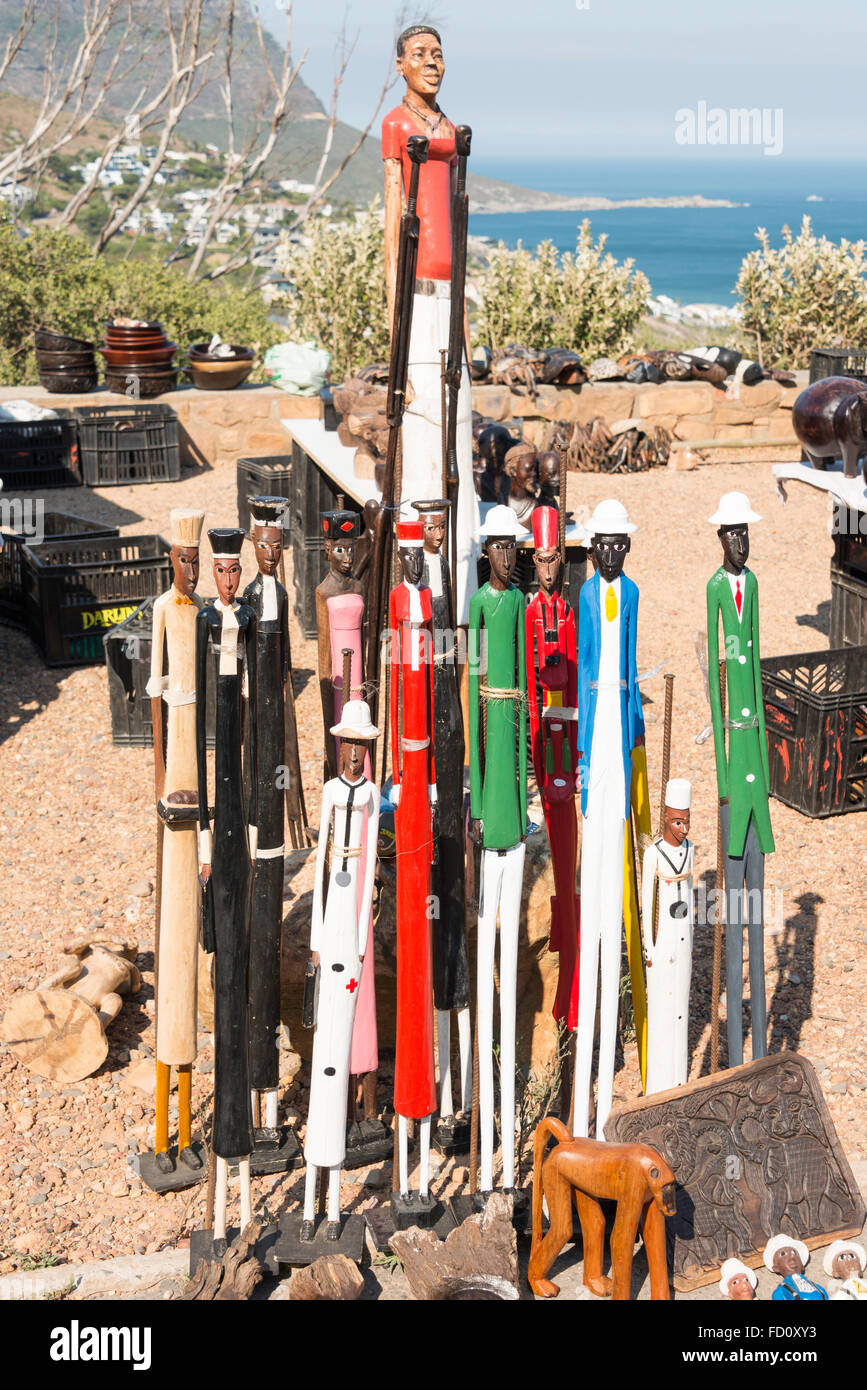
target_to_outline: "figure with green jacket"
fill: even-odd
[[[749,553],[749,523],[761,520],[742,492],[725,493],[709,523],[717,525],[724,563],[707,584],[709,694],[712,718],[725,865],[726,901],[726,980],[728,1064],[735,1067],[743,1062],[743,930],[748,927],[753,1060],[764,1057],[768,1051],[763,939],[764,856],[775,849],[769,811],[769,771],[760,664],[758,585],[754,574],[745,566]],[[727,692],[727,715],[723,718],[718,673],[720,617],[722,621]]]
[[[493,1188],[494,1104],[493,1008],[495,955],[498,917],[500,942],[500,1127],[502,1136],[503,1186],[507,1191],[515,1187],[515,1049],[518,934],[524,864],[527,809],[527,713],[524,596],[511,582],[516,562],[516,542],[530,535],[507,505],[492,506],[478,533],[491,568],[490,579],[472,597],[469,611],[468,676],[470,753],[470,832],[482,849],[478,925],[477,972],[481,1186],[483,1193]]]

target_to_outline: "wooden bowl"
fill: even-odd
[[[95,366],[93,371],[73,372],[58,371],[50,373],[39,371],[39,383],[48,391],[55,394],[78,394],[92,391],[96,389],[98,382]]]
[[[150,364],[169,364],[178,346],[173,343],[166,343],[162,346],[144,349],[137,346],[120,348],[102,347],[98,350],[110,367],[125,367],[135,365],[144,366]]]
[[[228,390],[233,389],[245,381],[252,371],[254,363],[251,356],[250,360],[238,362],[231,359],[204,361],[191,359],[189,369],[193,384],[197,389],[212,390]]]
[[[108,334],[117,335],[124,335],[130,337],[143,336],[163,333],[163,326],[161,322],[147,322],[137,327],[118,325],[111,321],[106,321],[106,330]]]
[[[223,363],[249,361],[253,361],[255,355],[252,349],[238,345],[231,345],[232,357],[218,357],[209,353],[205,344],[197,344],[190,347],[189,354],[191,360],[202,361],[213,363]]]
[[[93,349],[83,351],[55,351],[36,350],[37,367],[50,372],[58,370],[69,370],[95,369],[95,361]]]
[[[39,329],[34,331],[34,342],[37,353],[44,351],[51,352],[70,352],[77,353],[89,350],[93,351],[94,344],[89,341],[57,333],[51,330]]]
[[[143,399],[154,397],[174,390],[177,384],[178,371],[169,372],[152,375],[140,375],[136,373],[114,373],[106,372],[105,385],[108,390],[121,395],[127,395],[130,384],[127,379],[128,376],[137,376],[137,397]]]

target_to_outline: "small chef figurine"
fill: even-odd
[[[638,588],[622,571],[636,529],[622,504],[611,498],[598,504],[589,522],[596,573],[581,587],[579,601],[578,740],[582,809],[581,889],[581,931],[578,1028],[576,1044],[573,1133],[578,1138],[588,1136],[593,1050],[598,981],[601,973],[600,1032],[595,1138],[602,1140],[612,1101],[619,998],[626,824],[630,811],[633,750],[645,742],[636,663]]]
[[[757,1277],[754,1271],[737,1258],[729,1258],[721,1265],[719,1288],[721,1294],[735,1301],[751,1301],[755,1299],[755,1292],[757,1285]]]
[[[218,597],[199,611],[196,622],[196,744],[199,809],[199,857],[206,924],[212,916],[214,963],[214,1100],[212,1147],[216,1157],[214,1238],[215,1252],[226,1239],[226,1210],[229,1162],[239,1162],[242,1230],[251,1218],[250,1156],[253,1146],[249,1052],[249,965],[253,866],[256,860],[258,827],[257,718],[257,619],[253,608],[236,600],[241,578],[241,552],[246,533],[240,529],[209,529]],[[216,667],[216,689],[213,835],[209,818],[205,709],[206,673],[209,653]],[[241,753],[250,770],[249,794],[245,804]],[[245,684],[248,704],[246,748],[242,707]]]
[[[537,460],[536,451],[532,444],[519,443],[507,452],[504,465],[506,475],[509,480],[509,491],[508,504],[522,524],[528,522],[536,505],[538,491],[537,482]]]
[[[436,1108],[432,999],[433,991],[431,900],[431,869],[433,856],[432,809],[437,800],[434,742],[433,615],[430,590],[423,583],[423,526],[421,521],[398,522],[395,532],[398,554],[404,578],[390,593],[388,626],[391,648],[390,704],[395,842],[397,866],[397,1008],[394,1091],[394,1108],[398,1118],[399,1192],[403,1207],[427,1213],[433,1205],[429,1192],[431,1117]],[[420,1120],[420,1181],[418,1194],[410,1194],[408,1168],[408,1119]]]
[[[810,1258],[810,1252],[802,1241],[779,1233],[770,1239],[764,1248],[763,1257],[766,1268],[782,1277],[782,1281],[772,1294],[772,1301],[827,1301],[828,1295],[824,1288],[805,1277],[804,1272]]]
[[[694,844],[687,838],[690,822],[691,784],[683,779],[670,779],[666,786],[664,832],[646,849],[642,869],[642,929],[647,978],[648,1020],[647,1069],[645,1095],[685,1084],[688,1077],[688,1026],[693,937],[693,892]]]
[[[743,1063],[743,929],[748,926],[753,1061],[767,1054],[767,1024],[763,936],[764,856],[775,849],[769,809],[769,770],[760,662],[758,583],[746,564],[749,553],[749,524],[761,520],[742,492],[725,493],[709,523],[716,525],[723,552],[723,564],[707,584],[708,675],[725,866],[726,904],[726,985],[728,1064],[732,1068]],[[718,674],[720,617],[723,629],[728,701],[727,716],[723,721]]]
[[[193,1182],[203,1166],[191,1140],[191,1072],[196,1053],[196,1011],[199,898],[196,828],[197,811],[195,723],[195,646],[196,616],[203,602],[195,592],[199,576],[199,543],[205,512],[176,509],[170,513],[173,586],[153,602],[151,676],[146,689],[152,701],[159,845],[161,849],[156,1016],[156,1120],[155,1167],[163,1177],[176,1171],[169,1149],[168,1120],[171,1065],[178,1071],[179,1159]],[[163,718],[167,723],[163,761]]]
[[[448,524],[449,500],[414,501],[412,505],[422,519],[424,542],[424,575],[430,592],[433,614],[434,746],[438,795],[438,854],[432,873],[432,890],[436,896],[438,910],[433,920],[433,967],[440,1082],[440,1114],[436,1140],[444,1151],[454,1148],[458,1140],[452,1093],[450,1036],[452,1010],[457,1013],[460,1056],[461,1110],[466,1115],[472,1104],[472,1053],[469,1002],[469,973],[466,938],[464,799],[464,748],[463,723],[456,667],[456,635],[449,566],[442,552]]]
[[[470,831],[482,848],[478,930],[477,975],[481,1189],[485,1194],[493,1188],[494,1113],[494,982],[498,916],[500,931],[500,1121],[504,1189],[514,1189],[515,1155],[515,1058],[518,937],[524,864],[527,813],[526,644],[523,595],[511,582],[517,555],[516,541],[528,535],[508,506],[496,505],[489,511],[479,533],[490,568],[490,578],[471,600],[469,633]]]
[[[832,1295],[832,1301],[867,1300],[867,1282],[863,1277],[867,1260],[864,1248],[860,1243],[850,1240],[835,1240],[825,1252],[823,1266],[826,1274],[833,1279],[844,1281],[841,1287]]]
[[[337,1240],[340,1232],[340,1176],[345,1155],[350,1055],[355,1012],[367,943],[374,881],[379,813],[379,794],[375,785],[364,776],[365,757],[379,732],[372,724],[367,703],[355,700],[344,704],[340,721],[330,731],[339,741],[341,774],[324,785],[316,860],[310,944],[314,964],[320,969],[311,1072],[311,1086],[304,1152],[307,1165],[301,1240],[313,1240],[318,1168],[328,1167],[327,1239]],[[326,895],[323,890],[326,855],[330,848],[330,871]],[[358,882],[363,846],[365,850],[363,883]]]
[[[573,1031],[578,1023],[578,977],[579,901],[575,891],[577,864],[577,820],[575,798],[577,786],[577,668],[575,618],[571,605],[559,596],[561,565],[558,512],[549,507],[538,507],[531,516],[535,547],[534,562],[540,590],[528,603],[525,616],[527,676],[532,757],[550,844],[555,888],[551,903],[550,949],[559,953],[559,975],[553,1015]]]
[[[321,513],[321,520],[325,555],[329,563],[329,573],[315,590],[318,643],[318,670],[323,717],[326,776],[331,779],[337,774],[339,766],[333,738],[330,731],[336,720],[334,713],[334,678],[342,679],[342,671],[332,668],[332,647],[328,601],[338,596],[361,595],[362,585],[353,575],[356,543],[360,534],[360,518],[357,513],[345,509]]]

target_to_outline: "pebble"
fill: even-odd
[[[149,881],[145,880],[141,880],[132,885],[130,891],[132,895],[141,898],[149,896],[153,891],[153,884]]]

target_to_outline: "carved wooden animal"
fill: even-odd
[[[528,1273],[531,1290],[540,1297],[556,1297],[560,1288],[545,1276],[573,1233],[572,1208],[573,1195],[582,1230],[584,1250],[584,1284],[596,1295],[629,1300],[635,1236],[640,1222],[650,1273],[652,1301],[664,1301],[670,1298],[666,1258],[665,1217],[675,1215],[675,1177],[665,1160],[650,1146],[616,1144],[572,1137],[564,1124],[550,1116],[540,1123],[534,1135],[534,1174],[532,1208],[532,1242]],[[602,1274],[605,1221],[600,1198],[616,1200],[617,1208],[611,1240],[612,1279]],[[550,1223],[548,1233],[542,1236],[542,1195],[547,1202]],[[559,1141],[546,1158],[545,1149],[549,1134]]]
[[[792,410],[792,422],[795,433],[807,453],[814,468],[825,469],[832,460],[842,456],[845,477],[857,478],[859,457],[867,454],[867,383],[844,377],[829,377],[813,383],[797,397]],[[867,479],[867,459],[865,459],[865,479]]]

